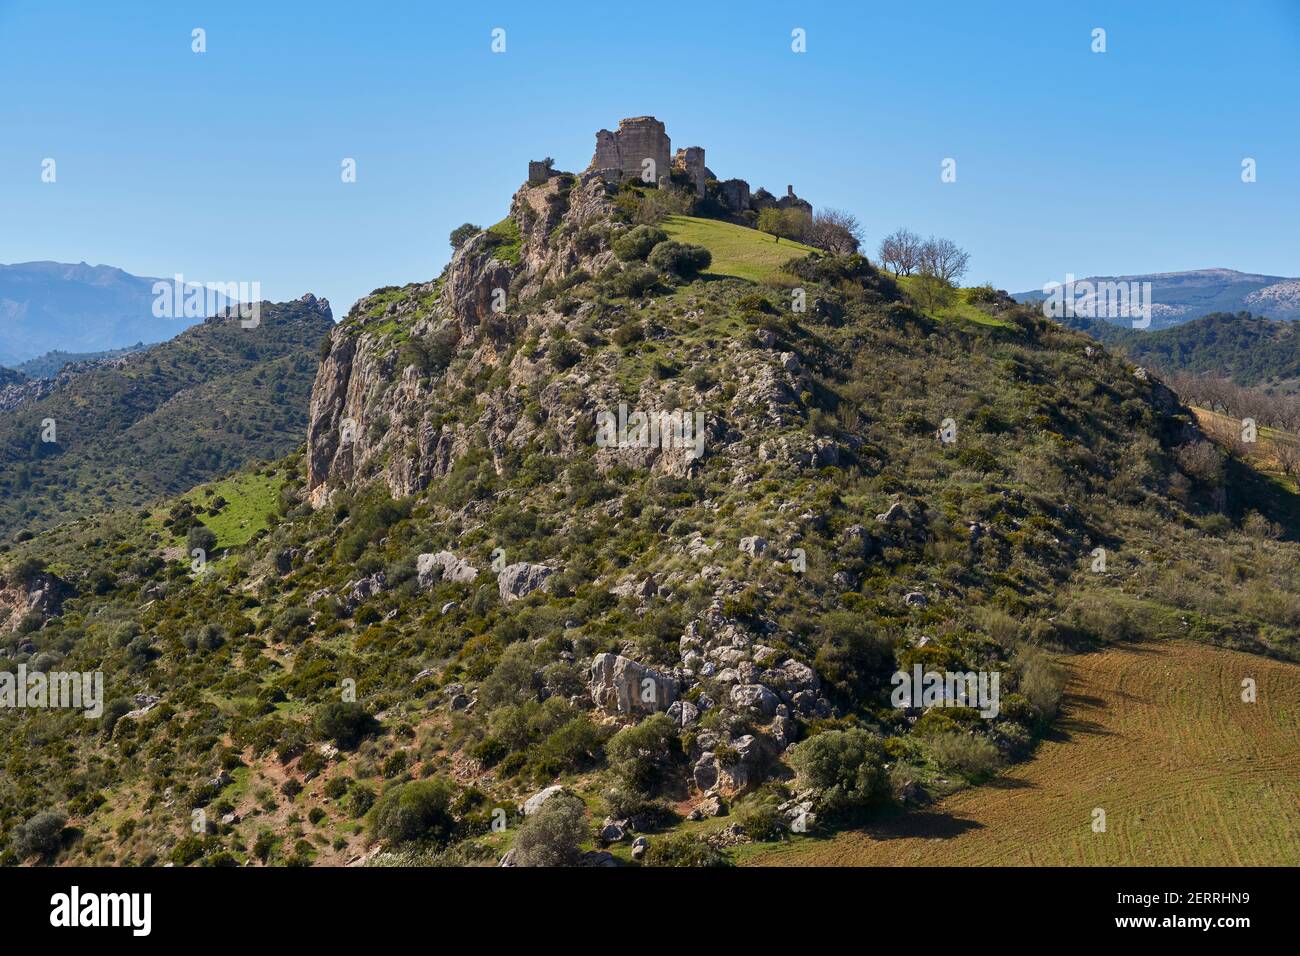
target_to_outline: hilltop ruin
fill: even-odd
[[[617,130],[600,129],[596,134],[595,150],[591,161],[580,177],[582,183],[598,176],[614,186],[632,180],[662,188],[673,186],[691,191],[701,199],[713,199],[731,215],[743,218],[746,213],[755,214],[764,208],[799,209],[811,215],[813,205],[795,194],[791,185],[787,185],[786,195],[778,198],[762,187],[752,191],[748,182],[738,178],[721,180],[705,165],[705,148],[693,145],[672,152],[671,142],[663,123],[652,115],[620,119]],[[529,162],[528,182],[538,186],[563,173],[553,169],[553,159]]]

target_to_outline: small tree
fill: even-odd
[[[453,249],[457,249],[476,234],[483,230],[480,226],[467,222],[453,229],[450,235],[450,244]]]
[[[900,228],[883,239],[876,255],[885,266],[899,276],[909,276],[919,267],[922,242],[918,236],[904,228]]]
[[[791,757],[791,763],[799,774],[808,784],[821,792],[819,802],[822,810],[829,815],[849,817],[856,815],[885,798],[888,793],[888,780],[884,765],[887,757],[881,740],[865,730],[855,728],[843,731],[825,731],[797,745]]]
[[[956,284],[967,270],[970,255],[948,239],[932,237],[921,246],[919,254],[919,270],[924,274],[936,276],[949,284]]]
[[[353,702],[334,701],[323,705],[316,716],[315,729],[319,737],[334,740],[341,748],[350,749],[354,747],[364,738],[378,729],[378,722],[357,703]]]
[[[806,241],[813,246],[838,255],[855,254],[859,249],[862,237],[862,229],[856,217],[845,211],[833,209],[825,209],[817,212],[813,217]]]
[[[711,254],[708,249],[702,246],[671,241],[665,241],[655,246],[648,259],[648,264],[661,272],[668,273],[687,279],[692,278],[711,264]]]
[[[809,227],[811,221],[808,215],[798,210],[767,207],[758,212],[757,230],[773,235],[778,241],[782,238],[793,240],[799,240]]]
[[[515,862],[518,866],[541,867],[572,866],[578,861],[581,843],[587,837],[584,823],[585,805],[578,796],[562,793],[550,797],[532,814],[524,819],[514,842]]]

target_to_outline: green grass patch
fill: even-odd
[[[283,480],[280,476],[270,477],[255,473],[241,473],[209,485],[201,486],[186,496],[199,513],[204,524],[216,534],[219,548],[237,547],[245,544],[260,532],[269,528],[268,514],[275,511]],[[224,498],[227,502],[217,515],[208,515],[207,510],[217,497]],[[214,491],[211,497],[205,493],[210,487]]]
[[[778,241],[774,236],[749,228],[716,220],[683,216],[671,216],[660,225],[672,240],[703,246],[713,255],[713,261],[706,274],[733,277],[760,283],[778,275],[789,261],[817,251],[806,245],[788,240]]]

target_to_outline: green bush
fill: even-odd
[[[711,264],[711,254],[706,247],[672,241],[665,241],[655,246],[648,259],[648,264],[656,270],[686,279],[692,278]]]
[[[996,773],[1004,764],[1004,758],[994,743],[985,737],[962,733],[945,733],[933,737],[928,744],[931,755],[937,764],[945,770],[960,774],[973,782],[978,782]]]
[[[15,828],[12,838],[12,850],[19,860],[23,860],[35,854],[46,856],[59,848],[63,831],[67,821],[66,816],[58,811],[46,810],[38,813]]]
[[[635,226],[615,241],[613,247],[616,256],[622,261],[644,261],[654,248],[668,239],[667,234],[659,228],[648,225]]]
[[[375,836],[394,845],[418,840],[444,845],[451,840],[455,827],[455,821],[448,809],[456,793],[454,784],[443,778],[435,777],[397,785],[386,791],[372,809],[372,831]]]
[[[513,844],[515,855],[514,860],[517,866],[538,867],[570,866],[576,864],[580,851],[580,845],[587,836],[584,820],[586,806],[578,796],[561,793],[548,798],[534,813],[524,819]]]
[[[657,867],[720,867],[730,865],[722,853],[697,835],[686,833],[675,833],[651,840],[645,856],[645,865]]]
[[[669,771],[681,755],[681,746],[674,723],[665,713],[656,713],[634,726],[624,728],[615,735],[606,746],[609,763],[621,784],[634,792],[645,795],[653,794],[666,779]]]
[[[379,730],[379,723],[357,703],[334,701],[323,705],[316,714],[315,731],[320,738],[333,740],[342,749],[352,749],[365,737]]]
[[[819,810],[830,817],[853,818],[884,799],[888,793],[888,778],[884,767],[887,757],[881,740],[867,731],[857,728],[841,731],[827,731],[810,738],[797,745],[791,757],[792,766],[808,784],[820,791]]]

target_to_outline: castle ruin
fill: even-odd
[[[683,185],[701,199],[711,199],[737,219],[751,218],[764,208],[797,209],[812,215],[812,204],[794,194],[793,186],[787,186],[786,195],[778,198],[761,187],[752,193],[748,181],[736,178],[720,181],[705,164],[705,149],[698,146],[684,147],[673,153],[664,124],[651,115],[620,119],[617,130],[600,129],[596,134],[595,152],[583,177],[584,181],[597,176],[614,186],[629,181],[664,187],[675,183]],[[540,185],[558,174],[549,159],[529,163],[529,185]]]

